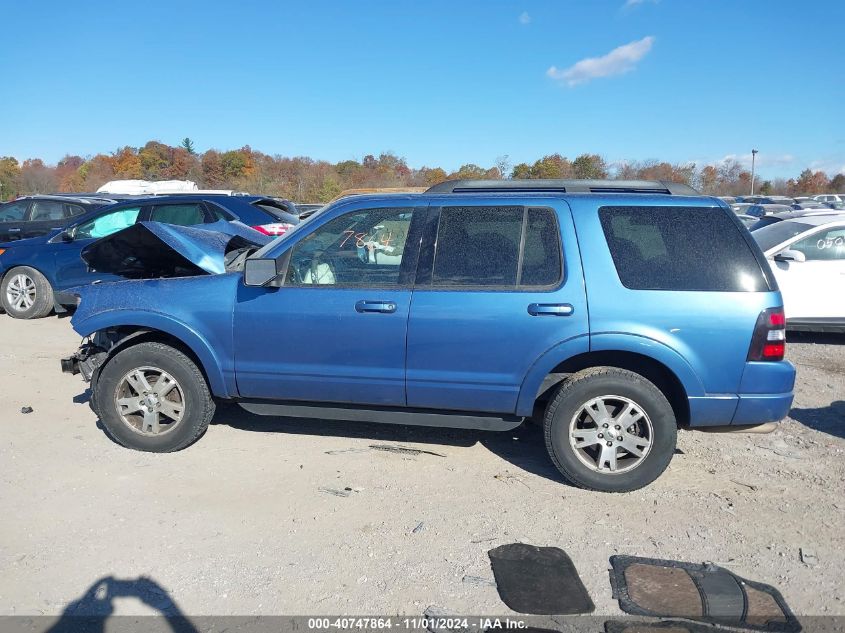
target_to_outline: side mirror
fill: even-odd
[[[277,269],[277,260],[270,258],[248,258],[244,264],[244,285],[250,287],[265,287],[269,286],[276,287],[280,285],[277,281],[280,277],[280,273]]]
[[[779,253],[774,256],[774,261],[791,262],[806,262],[806,257],[804,253],[800,251],[788,249],[785,249]]]
[[[70,242],[74,241],[74,235],[72,229],[64,229],[61,234],[61,240],[64,242]]]

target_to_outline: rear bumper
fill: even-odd
[[[781,394],[751,395],[741,395],[731,423],[733,425],[743,425],[760,424],[779,421],[787,416],[791,408],[793,400],[793,392]]]
[[[792,405],[795,376],[795,367],[788,360],[778,362],[747,362],[744,370],[738,394],[721,394],[690,398],[690,427],[732,425],[755,425],[779,421],[786,417]]]

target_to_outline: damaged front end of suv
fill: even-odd
[[[81,255],[90,270],[123,276],[126,280],[77,287],[64,292],[60,298],[63,304],[76,307],[72,320],[73,328],[86,339],[74,355],[61,360],[62,372],[80,375],[90,383],[107,359],[127,344],[152,335],[179,338],[188,327],[180,316],[208,310],[207,304],[232,296],[230,292],[214,290],[219,285],[230,286],[243,268],[246,258],[273,239],[239,223],[222,221],[202,228],[147,222],[141,222],[97,241],[85,248]]]

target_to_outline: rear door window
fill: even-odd
[[[157,205],[152,210],[150,219],[153,221],[184,226],[190,226],[205,223],[205,215],[202,205],[198,203],[188,203],[184,204],[179,204]]]
[[[440,212],[431,282],[432,286],[446,288],[491,288],[514,289],[544,287],[559,283],[561,278],[562,262],[559,231],[554,211],[546,208],[504,207],[444,207]]]
[[[32,207],[30,215],[30,221],[48,221],[61,220],[67,217],[66,214],[64,203],[60,201],[50,200],[37,200],[32,203]]]
[[[0,222],[5,222],[22,221],[27,210],[29,203],[25,201],[23,202],[13,202],[0,206]]]
[[[722,208],[688,207],[604,207],[599,210],[599,216],[612,258],[621,282],[626,288],[642,290],[702,291],[766,291],[770,289],[760,263],[733,219]]]

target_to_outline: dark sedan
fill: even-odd
[[[98,208],[115,203],[117,200],[105,197],[48,195],[35,195],[22,197],[10,202],[0,205],[0,242],[4,242],[41,236],[55,230],[63,228],[75,218]]]

